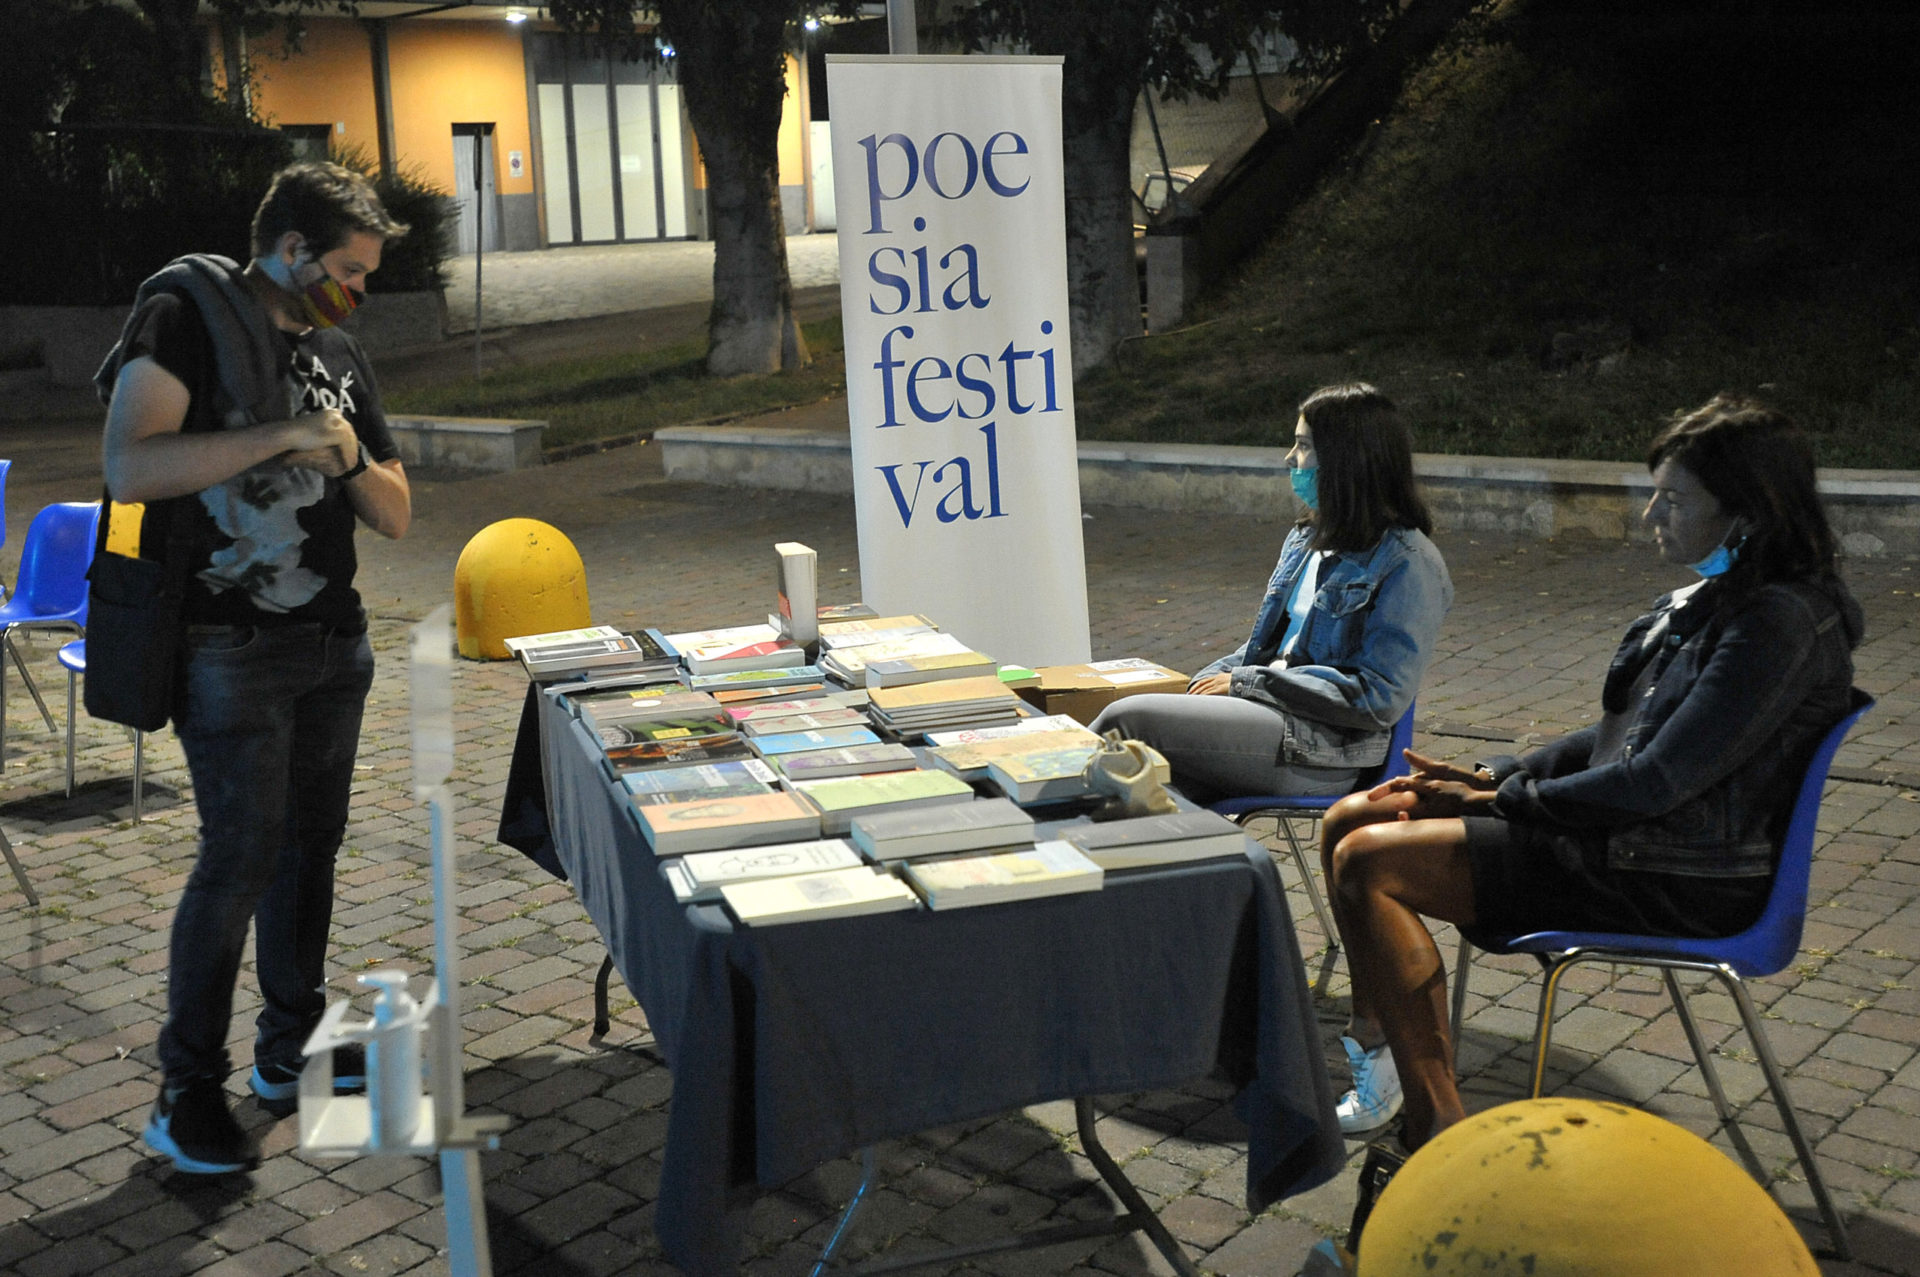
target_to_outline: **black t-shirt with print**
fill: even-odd
[[[150,503],[143,525],[142,557],[161,558],[158,541],[168,505],[177,507],[176,524],[189,539],[188,572],[183,612],[187,624],[279,624],[305,621],[352,627],[365,619],[353,581],[358,564],[353,541],[355,517],[342,481],[270,461],[177,502]],[[376,463],[396,457],[371,370],[357,341],[336,329],[315,329],[297,336],[273,329],[290,366],[300,413],[335,408],[345,416]],[[127,361],[145,354],[187,386],[191,397],[183,432],[224,429],[213,343],[194,303],[176,294],[160,294],[145,304],[126,346]]]

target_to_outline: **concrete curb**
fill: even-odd
[[[1644,468],[1630,463],[1419,454],[1414,460],[1440,528],[1501,533],[1544,539],[1573,535],[1609,540],[1635,539],[1651,483]],[[1081,500],[1086,504],[1244,515],[1258,519],[1290,520],[1300,513],[1284,482],[1285,453],[1271,448],[1088,441],[1078,445]],[[732,486],[849,494],[853,488],[850,436],[844,430],[750,425],[666,428],[655,433],[668,478]],[[1821,489],[1846,553],[1855,557],[1920,556],[1920,472],[1835,469],[1820,471]]]

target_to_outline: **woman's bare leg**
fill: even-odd
[[[1321,865],[1335,922],[1343,941],[1348,946],[1351,995],[1348,1034],[1367,1049],[1377,1045],[1378,1024],[1360,981],[1354,974],[1351,945],[1345,939],[1351,932],[1351,923],[1345,915],[1346,906],[1334,888],[1333,856],[1335,848],[1348,833],[1369,824],[1397,821],[1413,806],[1413,795],[1393,794],[1378,800],[1369,799],[1365,793],[1356,793],[1343,798],[1327,810],[1321,822]]]
[[[1411,1149],[1465,1116],[1455,1084],[1444,965],[1421,914],[1464,925],[1475,920],[1464,823],[1457,818],[1364,824],[1345,833],[1333,850],[1331,883],[1334,897],[1343,903],[1340,923],[1347,945],[1356,999],[1377,1017],[1392,1050],[1405,1095],[1404,1143]]]

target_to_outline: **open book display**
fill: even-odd
[[[1074,821],[1086,788],[1081,775],[1100,740],[1073,716],[1040,714],[1022,698],[1041,682],[1029,671],[1002,668],[924,615],[881,615],[861,604],[818,604],[816,555],[798,543],[781,543],[772,622],[673,632],[598,627],[508,641],[599,743],[607,771],[678,901],[690,907],[724,907],[741,925],[764,926],[885,911],[969,907],[1101,888],[1108,872],[1246,853],[1246,839],[1232,823],[1203,811],[1098,824]],[[1049,804],[1041,842],[1028,805]]]

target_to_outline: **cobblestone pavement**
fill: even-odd
[[[122,730],[80,718],[76,795],[62,797],[62,750],[9,673],[8,758],[0,777],[0,820],[42,897],[31,909],[8,877],[0,893],[0,1270],[33,1276],[437,1272],[446,1269],[436,1173],[428,1162],[399,1158],[325,1164],[295,1152],[295,1121],[272,1121],[232,1078],[237,1113],[266,1146],[258,1172],[209,1182],[172,1173],[138,1142],[153,1091],[170,913],[192,857],[195,826],[180,752],[169,731],[149,741],[147,818],[129,823],[130,742]],[[591,981],[604,949],[568,887],[491,840],[523,683],[513,666],[460,662],[455,671],[469,1099],[515,1123],[483,1166],[497,1272],[668,1273],[650,1227],[671,1085],[639,1008],[619,989],[612,1033],[591,1039]],[[340,866],[331,992],[352,993],[352,973],[376,965],[431,967],[426,814],[410,797],[404,661],[406,626],[449,596],[458,549],[486,522],[512,514],[545,518],[571,535],[587,564],[597,620],[675,628],[736,621],[766,611],[768,542],[797,538],[819,549],[823,600],[859,596],[851,506],[844,497],[729,491],[664,481],[655,450],[642,445],[501,478],[417,485],[415,532],[399,544],[362,536],[363,574],[381,666],[368,711],[352,822]],[[1851,1220],[1858,1261],[1822,1264],[1827,1274],[1920,1273],[1920,615],[1915,563],[1876,561],[1849,571],[1870,618],[1858,676],[1880,704],[1846,744],[1824,807],[1813,906],[1801,961],[1754,989],[1829,1180]],[[1626,621],[1677,576],[1640,547],[1440,536],[1459,594],[1420,704],[1420,747],[1458,757],[1576,727],[1593,711],[1606,658]],[[1293,1274],[1313,1240],[1345,1232],[1355,1172],[1250,1219],[1243,1205],[1245,1144],[1221,1086],[1202,1080],[1170,1092],[1102,1099],[1102,1136],[1199,1266],[1220,1274]],[[1085,524],[1095,654],[1144,656],[1190,670],[1239,640],[1284,529],[1237,519],[1094,508]],[[1070,1107],[1054,1104],[881,1146],[884,1182],[851,1247],[896,1254],[1112,1207],[1073,1140]],[[1620,1097],[1706,1132],[1711,1108],[1673,1015],[1648,977],[1569,976],[1551,1064],[1555,1090]],[[1471,1106],[1521,1096],[1537,982],[1524,960],[1478,963],[1460,1060]],[[845,1158],[765,1194],[754,1216],[746,1272],[802,1273],[858,1176]],[[1774,1187],[1816,1246],[1824,1244],[1787,1146],[1724,996],[1694,999],[1755,1147],[1778,1174]],[[1014,1274],[1153,1274],[1169,1266],[1135,1237],[983,1259],[957,1271]],[[28,661],[59,715],[63,681],[43,640]],[[1321,1019],[1330,1061],[1345,1002],[1339,968]],[[16,500],[93,497],[98,480],[82,475],[66,493],[16,485]],[[1325,943],[1297,889],[1290,899],[1308,955]],[[243,1058],[252,974],[243,975],[233,1039]],[[18,537],[0,550],[0,572],[17,569]],[[32,474],[35,457],[17,453],[16,482]]]
[[[484,329],[581,318],[711,300],[714,245],[710,242],[675,241],[625,245],[569,247],[527,252],[487,254],[480,269]],[[790,280],[795,289],[839,285],[837,236],[827,233],[791,236],[786,241]],[[451,332],[473,332],[475,260],[469,255],[449,259],[446,298]]]

